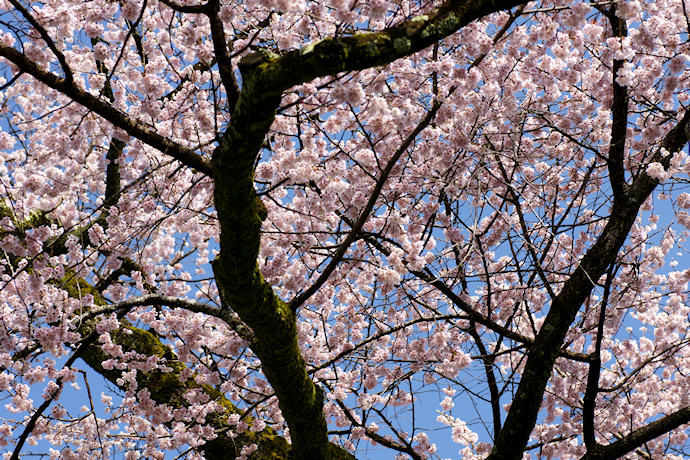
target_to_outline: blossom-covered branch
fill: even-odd
[[[41,67],[31,60],[24,54],[12,47],[4,44],[0,44],[0,55],[15,65],[21,72],[30,75],[38,81],[61,93],[99,115],[128,134],[146,143],[186,165],[210,177],[212,173],[209,161],[190,149],[166,137],[159,134],[152,128],[139,121],[134,119],[102,99],[77,86],[75,82],[69,79],[59,77]]]
[[[690,455],[685,395],[690,391],[690,282],[686,246],[690,233],[689,157],[683,150],[690,140],[688,10],[681,0],[525,2],[515,0],[375,1],[265,0],[8,2],[0,3],[0,229],[0,396],[7,406],[0,424],[0,447],[19,455],[277,458],[352,458],[375,447],[413,458],[521,458],[527,453],[552,458]],[[87,396],[91,406],[86,416],[66,401],[78,388],[61,384],[77,372],[74,351],[123,398]],[[46,385],[64,392],[43,393]]]

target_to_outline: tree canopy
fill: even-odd
[[[436,458],[440,443],[456,442],[456,458],[687,458],[690,382],[688,237],[690,226],[689,162],[683,150],[690,138],[688,8],[684,0],[544,1],[173,0],[0,1],[0,335],[0,445],[13,460],[31,452],[57,458],[241,458],[259,459]],[[83,394],[84,410],[77,413],[65,400],[67,391]],[[109,393],[91,394],[96,376],[108,384]]]

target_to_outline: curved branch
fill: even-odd
[[[467,319],[457,314],[451,314],[449,315],[442,315],[431,317],[419,317],[414,319],[379,332],[363,340],[347,350],[342,351],[332,358],[317,366],[315,366],[309,370],[309,374],[313,374],[322,369],[329,367],[344,357],[365,346],[370,343],[396,332],[407,328],[419,323],[428,322],[437,322],[458,319]]]
[[[416,277],[439,290],[443,294],[457,307],[467,314],[466,318],[516,342],[531,346],[533,339],[513,331],[504,326],[502,326],[481,314],[474,309],[441,280],[435,277],[429,272],[411,270],[410,273],[416,276]],[[574,352],[566,348],[562,348],[559,352],[559,356],[579,362],[588,363],[592,362],[592,355]],[[386,256],[390,255],[390,251],[369,235],[365,234],[364,239],[375,247]],[[439,320],[447,320],[453,317],[457,318],[457,315],[448,315],[446,316],[435,317]],[[389,331],[393,332],[407,326],[401,325],[400,327],[393,328]],[[344,221],[349,225],[352,225],[351,221],[342,215]],[[352,350],[350,350],[339,355],[340,358]],[[364,343],[359,343],[357,347],[361,346]]]
[[[148,294],[146,295],[109,305],[94,308],[83,316],[75,319],[74,322],[76,323],[103,315],[130,309],[141,306],[167,306],[173,308],[179,308],[198,313],[202,313],[222,319],[243,339],[251,342],[253,338],[253,334],[235,313],[212,305],[203,303],[189,299],[155,294]]]
[[[495,12],[509,9],[529,2],[518,0],[448,0],[434,10],[378,32],[362,33],[351,36],[328,38],[280,56],[261,54],[247,56],[240,65],[244,75],[248,70],[252,75],[251,80],[275,92],[281,92],[290,87],[321,77],[347,71],[359,70],[384,65],[422,50],[445,38],[474,20]]]
[[[238,65],[243,77],[243,87],[231,120],[222,142],[231,148],[236,161],[242,163],[243,168],[251,168],[261,148],[265,136],[272,123],[283,92],[290,87],[324,76],[383,65],[421,50],[446,37],[473,21],[486,15],[527,3],[521,0],[481,0],[475,1],[449,0],[427,14],[419,16],[378,32],[364,33],[343,37],[328,38],[280,56],[264,51],[246,56]],[[230,154],[230,149],[217,149],[213,162],[224,163],[223,152]],[[250,193],[247,188],[244,193]]]
[[[480,353],[485,375],[487,379],[487,383],[491,397],[490,403],[492,412],[493,430],[493,438],[497,437],[501,427],[501,412],[500,395],[494,370],[496,356],[488,353],[477,330],[475,321],[471,321],[470,327],[468,331],[470,335],[473,339]],[[494,349],[498,352],[498,347]]]
[[[205,4],[195,5],[182,5],[171,0],[160,0],[163,4],[174,10],[178,12],[184,13],[197,14],[206,14],[210,7],[210,2]]]
[[[110,333],[113,343],[121,347],[125,353],[134,351],[141,355],[154,356],[165,360],[170,372],[153,371],[136,373],[140,388],[148,388],[151,392],[151,398],[158,404],[179,408],[189,404],[184,397],[185,393],[193,389],[199,389],[223,407],[225,411],[208,414],[204,422],[216,430],[218,436],[197,448],[204,453],[207,459],[218,460],[235,457],[242,446],[257,443],[258,449],[251,458],[288,458],[289,444],[270,427],[256,433],[250,430],[246,430],[233,439],[224,434],[233,428],[228,421],[229,414],[239,414],[251,427],[253,419],[238,408],[219,391],[208,385],[199,385],[194,378],[180,379],[187,368],[157,336],[150,332],[133,326],[124,319],[120,319],[120,327]],[[110,312],[117,311],[120,318],[132,307],[147,305],[173,305],[186,308],[200,303],[166,296],[144,296],[112,305],[106,305],[105,299],[83,278],[67,275],[63,281],[62,288],[66,290],[70,297],[77,298],[84,292],[94,295],[93,315],[83,316],[79,331],[83,336],[96,337],[94,315]],[[117,368],[107,369],[103,368],[103,362],[111,358],[101,348],[99,344],[91,341],[81,354],[82,360],[94,370],[119,388],[126,390],[118,380],[123,372]]]
[[[422,460],[422,458],[411,446],[402,444],[394,441],[375,432],[367,427],[362,423],[357,421],[354,416],[350,413],[350,409],[339,399],[336,398],[335,401],[351,424],[363,428],[366,436],[372,440],[384,446],[396,451],[408,454],[413,460]]]
[[[215,182],[214,197],[220,228],[220,253],[213,265],[219,289],[229,305],[256,334],[252,348],[261,361],[264,373],[274,389],[291,434],[294,458],[322,458],[331,454],[333,446],[327,440],[327,427],[323,410],[323,393],[309,377],[297,341],[296,317],[293,309],[277,297],[271,285],[262,276],[257,264],[261,232],[261,221],[254,188],[254,166],[285,90],[293,86],[323,76],[382,65],[412,54],[453,33],[470,22],[491,13],[525,3],[518,0],[485,0],[471,1],[449,0],[426,15],[417,17],[379,32],[325,39],[313,45],[278,56],[265,52],[248,55],[239,64],[243,85],[238,101],[228,126],[213,154],[212,163]],[[300,305],[311,293],[304,292],[291,306]]]
[[[447,297],[455,306],[459,308],[468,315],[470,320],[482,325],[491,330],[503,336],[516,342],[531,346],[533,345],[534,339],[520,334],[497,323],[479,313],[468,304],[440,279],[435,278],[428,273],[417,271],[411,271],[411,273],[423,281],[437,289]],[[557,349],[558,356],[567,358],[576,361],[587,363],[591,362],[592,357],[587,354],[574,352],[564,348]]]

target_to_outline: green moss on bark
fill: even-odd
[[[149,372],[137,372],[137,383],[139,388],[148,388],[155,403],[168,405],[172,409],[178,409],[187,405],[184,394],[193,389],[200,389],[226,410],[222,413],[210,413],[205,422],[219,432],[218,437],[199,447],[208,460],[217,460],[235,458],[243,446],[257,444],[258,448],[250,457],[251,460],[276,460],[289,458],[290,444],[273,429],[269,427],[257,433],[248,430],[232,439],[225,434],[233,427],[228,422],[228,414],[244,414],[218,390],[208,385],[199,385],[192,377],[181,383],[180,377],[186,366],[180,362],[170,348],[163,343],[155,334],[132,325],[126,320],[122,318],[120,327],[110,333],[114,344],[119,345],[125,353],[133,351],[148,356],[155,356],[166,361],[166,366],[172,369],[169,373],[156,370]],[[119,386],[117,381],[123,373],[116,369],[105,369],[101,363],[112,358],[103,352],[98,343],[94,343],[86,348],[81,357],[84,362],[112,383]],[[94,297],[94,305],[105,305],[106,303],[101,294],[82,278],[68,272],[61,282],[61,286],[71,297],[80,298],[89,293]],[[80,331],[83,336],[90,334],[98,322],[94,319],[83,323]],[[244,417],[245,422],[251,427],[253,421],[253,417]]]

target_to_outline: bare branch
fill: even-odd
[[[411,271],[412,274],[436,288],[446,296],[453,304],[459,308],[469,316],[470,320],[482,325],[495,332],[507,338],[530,346],[534,343],[534,339],[518,333],[496,323],[478,312],[468,304],[441,280],[434,277],[428,273],[417,271]],[[559,356],[581,362],[589,363],[591,360],[591,356],[587,354],[573,352],[565,348],[561,348],[557,351]]]
[[[420,460],[423,458],[413,450],[410,446],[401,444],[379,434],[366,427],[361,423],[358,422],[350,412],[350,411],[340,399],[334,399],[352,425],[364,428],[366,436],[380,444],[391,449],[408,454],[413,460]]]
[[[445,321],[455,319],[465,319],[458,315],[438,315],[440,316],[426,317],[419,317],[404,323],[381,331],[363,340],[347,350],[342,351],[332,358],[325,362],[310,369],[308,374],[313,374],[320,370],[330,366],[344,357],[366,346],[366,345],[398,331],[405,329],[419,323],[428,322],[434,322]]]

